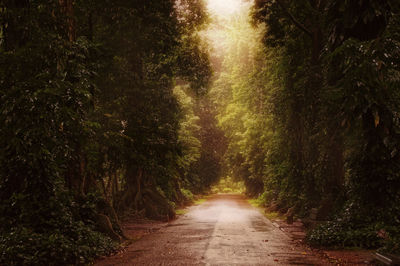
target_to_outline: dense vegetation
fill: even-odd
[[[110,252],[125,237],[118,220],[125,212],[165,220],[173,218],[175,207],[191,197],[191,191],[199,193],[211,186],[219,176],[219,154],[210,151],[212,143],[208,140],[218,141],[223,135],[216,127],[216,122],[206,100],[200,97],[206,93],[211,77],[211,70],[206,46],[199,37],[199,31],[205,27],[207,19],[203,1],[173,0],[155,1],[75,1],[69,0],[49,1],[11,0],[0,3],[1,46],[0,54],[0,264],[52,265],[85,263],[100,255]]]
[[[0,2],[0,265],[47,265],[84,264],[103,254],[111,253],[125,237],[120,225],[120,218],[127,214],[167,220],[175,217],[175,207],[193,198],[193,194],[206,191],[222,177],[222,182],[214,188],[218,191],[242,189],[234,181],[242,181],[248,194],[284,212],[290,209],[299,217],[307,217],[312,209],[317,209],[317,218],[325,222],[310,233],[308,239],[313,245],[383,247],[390,252],[400,252],[400,13],[399,4],[394,0],[314,0],[306,1],[282,0],[243,2],[241,9],[231,15],[211,17],[213,26],[205,30],[210,20],[202,0],[117,1],[99,0],[9,0]]]
[[[327,0],[293,1],[282,0],[270,1],[257,0],[250,15],[254,28],[250,28],[248,10],[238,13],[221,23],[226,35],[223,43],[226,53],[221,59],[214,55],[220,64],[211,92],[219,109],[219,124],[227,136],[228,146],[225,158],[226,174],[244,181],[249,195],[260,197],[265,203],[285,212],[289,209],[301,217],[308,216],[312,208],[317,209],[317,220],[330,220],[310,233],[309,241],[314,244],[336,246],[386,247],[389,252],[400,252],[400,156],[399,152],[400,130],[399,110],[400,67],[399,7],[397,1],[333,1]]]

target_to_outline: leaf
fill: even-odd
[[[375,112],[374,115],[374,119],[375,127],[377,127],[379,125],[380,119],[378,112]]]

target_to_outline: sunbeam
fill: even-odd
[[[228,16],[233,14],[240,10],[240,9],[242,5],[242,1],[240,0],[208,0],[207,6],[209,10],[209,11],[215,15],[224,16]]]

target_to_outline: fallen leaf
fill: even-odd
[[[376,112],[374,113],[374,117],[375,127],[377,127],[379,125],[380,119],[378,112]]]

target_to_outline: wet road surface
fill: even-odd
[[[220,194],[212,197],[201,205],[190,207],[188,213],[165,225],[158,231],[148,235],[130,245],[125,252],[97,263],[96,265],[329,265],[324,259],[309,252],[305,247],[296,245],[288,235],[277,228],[256,209],[251,206],[241,195],[225,194]]]

